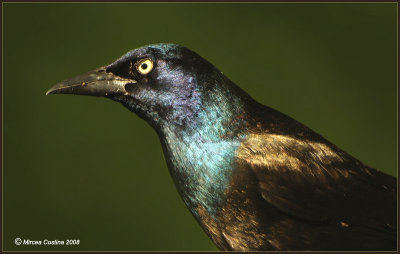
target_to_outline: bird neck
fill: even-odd
[[[224,196],[224,191],[229,185],[230,179],[235,162],[235,157],[236,151],[244,137],[243,126],[246,126],[245,115],[245,101],[240,97],[230,93],[229,95],[223,87],[217,87],[223,90],[215,89],[208,91],[207,95],[202,97],[201,111],[198,112],[196,119],[184,127],[175,125],[164,125],[160,133],[160,138],[163,144],[163,148],[170,172],[181,195],[187,205],[193,214],[198,217],[198,208],[206,209],[210,215],[215,215],[222,203]]]

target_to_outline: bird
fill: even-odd
[[[46,94],[71,94],[104,97],[120,103],[148,123],[158,134],[168,169],[178,192],[189,210],[205,232],[221,251],[250,251],[255,250],[284,251],[380,251],[397,250],[397,178],[370,167],[345,152],[311,129],[291,117],[258,102],[226,76],[211,63],[193,51],[183,46],[171,43],[158,43],[137,48],[128,52],[110,64],[63,81],[52,87]]]

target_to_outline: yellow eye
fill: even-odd
[[[143,59],[138,62],[136,66],[140,74],[145,75],[149,73],[153,68],[153,61],[150,59]]]

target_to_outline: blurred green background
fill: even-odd
[[[87,3],[53,4],[3,3],[3,57],[4,197],[4,250],[217,250],[188,211],[178,194],[169,175],[157,135],[146,123],[119,104],[103,98],[65,95],[44,96],[47,89],[62,80],[112,62],[126,52],[137,47],[158,42],[172,42],[187,46],[209,60],[235,82],[259,101],[299,120],[363,162],[392,175],[397,175],[397,44],[397,3],[282,3],[238,4],[192,3],[181,4],[141,3]],[[34,240],[80,239],[80,246],[16,246],[13,241],[17,237]]]

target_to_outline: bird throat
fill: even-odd
[[[236,132],[243,123],[243,108],[239,99],[229,98],[229,102],[222,98],[210,98],[214,103],[206,103],[207,107],[199,113],[198,119],[191,124],[182,129],[171,126],[166,126],[162,132],[165,136],[161,139],[169,169],[179,192],[187,206],[196,217],[199,217],[197,207],[203,207],[213,217],[216,215],[224,200],[224,192],[229,185],[235,161],[236,151],[240,145],[241,141],[245,138],[243,134]]]

